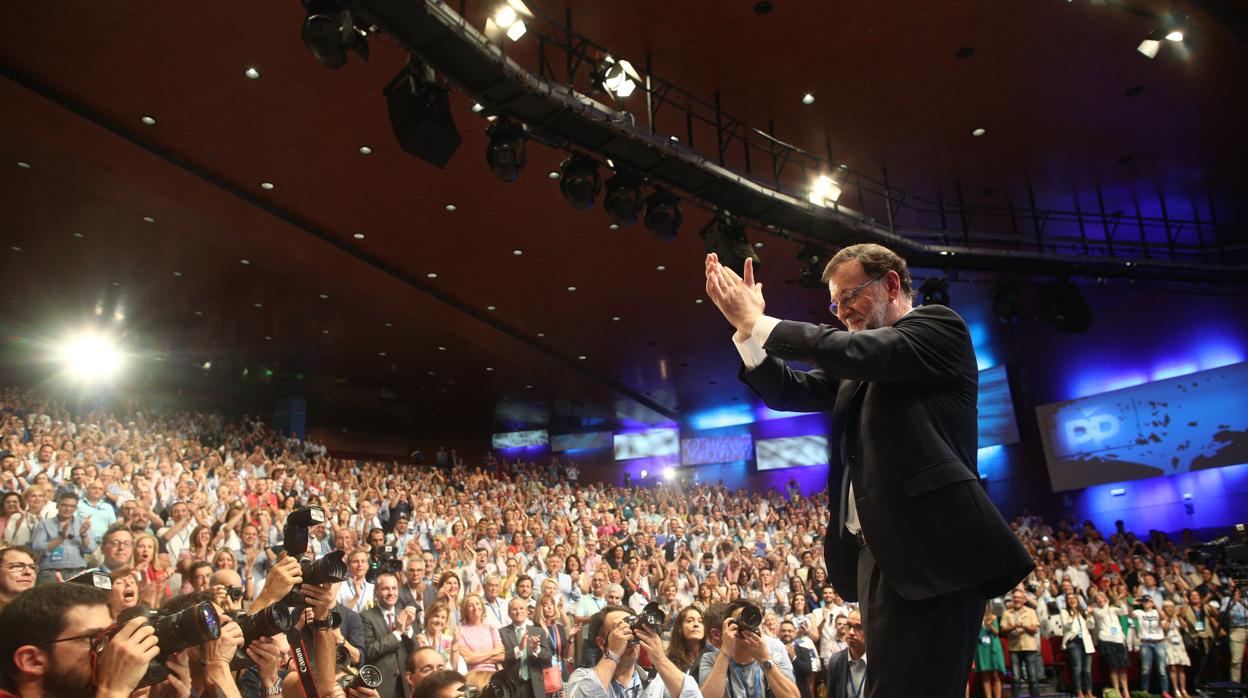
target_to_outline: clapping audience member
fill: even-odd
[[[1088,615],[1085,611],[1077,594],[1072,592],[1066,595],[1065,608],[1060,611],[1061,639],[1062,647],[1066,652],[1071,673],[1075,697],[1080,698],[1093,698],[1091,665],[1095,647],[1091,623]]]
[[[979,673],[985,698],[1001,698],[1002,690],[1002,676],[1006,670],[1004,653],[1000,639],[1000,624],[991,603],[986,604],[980,630],[978,636],[978,642],[974,662],[974,669]]]

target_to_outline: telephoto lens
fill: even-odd
[[[758,633],[763,619],[762,611],[757,607],[752,605],[748,605],[741,608],[740,612],[737,618],[738,623],[743,630]]]
[[[356,669],[349,666],[342,670],[346,672],[338,679],[337,683],[344,691],[353,688],[368,688],[375,689],[381,686],[383,679],[381,671],[375,665],[365,664]]]
[[[344,581],[348,576],[348,571],[345,561],[345,552],[341,550],[336,550],[315,561],[300,560],[303,568],[303,584],[330,584]]]
[[[244,669],[254,664],[245,651],[252,642],[261,637],[270,637],[286,633],[294,624],[294,618],[289,608],[278,602],[249,615],[241,612],[231,615],[243,631],[244,643],[238,648],[230,663],[231,669],[235,671]]]
[[[143,688],[165,680],[169,672],[163,663],[174,653],[217,639],[220,633],[220,620],[212,603],[204,601],[183,610],[163,616],[141,604],[128,609],[119,614],[112,633],[135,617],[144,617],[153,629],[158,642],[159,654],[150,662],[146,673],[136,688]]]

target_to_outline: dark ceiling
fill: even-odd
[[[215,363],[204,379],[240,385],[241,368],[272,370],[284,386],[310,393],[313,420],[374,414],[396,428],[476,430],[544,422],[568,428],[598,420],[651,422],[750,398],[737,381],[729,329],[709,303],[700,303],[703,247],[695,234],[710,214],[688,206],[679,239],[660,244],[639,226],[612,232],[602,210],[573,211],[547,176],[566,154],[533,144],[520,181],[505,186],[484,166],[485,123],[461,94],[450,101],[464,142],[444,172],[399,151],[380,90],[407,58],[403,51],[374,35],[371,60],[331,72],[315,62],[298,39],[303,12],[297,2],[83,3],[64,0],[7,7],[12,33],[0,50],[6,80],[0,81],[0,223],[8,334],[36,337],[101,308],[148,351],[191,365]],[[1028,185],[1041,206],[1066,209],[1099,186],[1114,208],[1154,210],[1163,199],[1172,217],[1244,226],[1248,140],[1241,136],[1248,48],[1234,23],[1192,7],[1188,45],[1147,60],[1133,48],[1170,9],[1169,3],[1106,4],[1044,0],[878,3],[776,2],[770,14],[734,2],[570,2],[575,29],[637,63],[648,52],[661,76],[707,98],[717,91],[725,110],[790,142],[872,173],[886,164],[895,184],[932,199],[962,189],[968,199],[986,206],[1028,201]],[[766,264],[770,313],[822,320],[827,298],[794,285],[798,243],[752,230]],[[564,5],[534,0],[547,15],[563,17]],[[487,5],[470,2],[466,15],[476,22]]]

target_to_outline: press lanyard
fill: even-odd
[[[861,694],[864,684],[865,684],[866,674],[865,668],[861,679],[858,683],[857,687],[854,686],[852,675],[852,665],[847,663],[846,672],[847,670],[847,684],[852,697],[853,698],[858,698]]]

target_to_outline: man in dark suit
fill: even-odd
[[[761,284],[755,283],[751,260],[746,260],[741,277],[709,254],[706,261],[707,293],[737,331],[733,338],[745,364],[740,376],[772,410],[830,412],[829,487],[840,495],[826,533],[824,551],[830,580],[846,599],[860,601],[868,631],[868,650],[875,666],[868,698],[921,695],[937,698],[963,695],[985,599],[1010,590],[1034,565],[980,485],[976,471],[978,366],[966,324],[954,311],[942,306],[912,307],[913,288],[906,261],[885,247],[866,243],[844,248],[831,259],[824,272],[837,317],[850,331],[766,317]],[[813,364],[813,371],[793,370],[788,359]]]
[[[866,681],[867,669],[866,645],[859,611],[850,611],[846,639],[847,647],[834,654],[829,661],[826,672],[827,698],[856,698],[861,695]]]
[[[508,613],[512,622],[499,631],[504,645],[505,655],[503,670],[518,688],[519,698],[545,698],[543,669],[552,666],[553,649],[547,634],[529,622],[529,606],[526,600],[518,596],[512,598],[508,605]]]
[[[406,694],[402,674],[405,663],[413,647],[410,632],[416,613],[415,607],[399,608],[396,604],[398,597],[398,580],[394,574],[384,573],[377,577],[375,592],[376,605],[360,613],[365,632],[364,663],[375,665],[382,673],[383,683],[377,690],[382,698],[405,698]]]
[[[793,665],[795,682],[798,687],[801,698],[812,698],[815,694],[815,679],[821,666],[817,650],[809,639],[803,636],[799,637],[796,625],[793,621],[787,619],[780,623],[778,637],[783,644]]]

